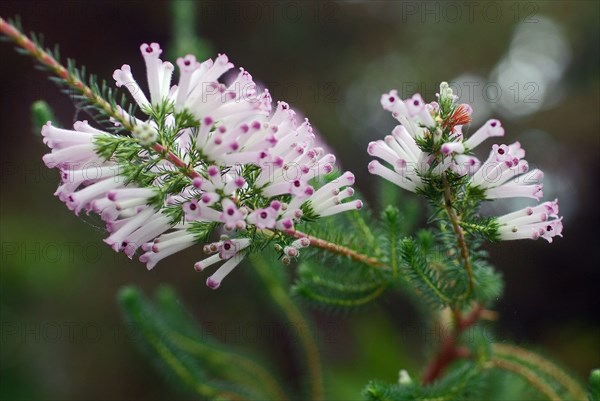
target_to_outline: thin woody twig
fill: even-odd
[[[311,245],[325,250],[330,252],[349,257],[354,260],[374,267],[381,268],[386,266],[384,263],[373,257],[363,254],[362,254],[347,247],[312,236],[296,230],[289,230],[285,232],[297,238],[308,238]]]
[[[115,107],[105,99],[96,93],[88,86],[56,60],[47,52],[22,33],[15,27],[0,17],[0,33],[10,39],[18,46],[24,49],[41,64],[48,68],[57,76],[62,79],[71,87],[78,91],[92,103],[99,107],[121,124],[127,130],[132,131],[135,127],[134,121],[126,116],[122,111]],[[152,145],[153,149],[167,160],[182,170],[188,177],[193,178],[200,177],[199,173],[182,161],[179,157],[159,143]]]

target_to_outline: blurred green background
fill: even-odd
[[[492,260],[505,277],[506,291],[496,308],[500,316],[493,333],[495,338],[538,347],[582,377],[600,364],[598,237],[598,176],[600,140],[599,1],[454,2],[397,2],[207,1],[195,4],[195,14],[181,13],[179,23],[173,23],[173,4],[166,2],[1,1],[1,17],[21,16],[25,29],[44,33],[48,45],[60,44],[62,57],[71,57],[110,83],[113,70],[128,62],[141,82],[145,72],[138,48],[142,42],[158,41],[171,57],[193,46],[212,58],[218,51],[251,72],[256,81],[267,86],[276,100],[285,100],[307,117],[336,154],[342,166],[356,173],[358,186],[374,209],[378,209],[377,184],[367,173],[366,143],[389,133],[395,121],[380,109],[379,95],[395,87],[405,97],[418,90],[430,102],[441,80],[450,81],[463,100],[473,104],[475,125],[495,116],[504,122],[507,142],[519,140],[528,152],[527,160],[545,170],[545,199],[560,198],[566,236],[549,245],[540,240],[490,245]],[[164,399],[173,393],[135,349],[136,334],[122,324],[114,295],[124,285],[134,283],[151,293],[160,283],[173,284],[199,321],[224,342],[260,355],[291,381],[300,374],[293,336],[268,304],[249,267],[238,269],[217,292],[208,290],[192,266],[199,253],[195,248],[172,257],[148,273],[142,264],[114,253],[100,241],[105,236],[96,217],[77,218],[52,194],[59,180],[56,172],[47,170],[40,159],[46,150],[33,127],[30,104],[42,98],[52,105],[60,122],[66,125],[88,116],[75,114],[71,101],[7,43],[0,44],[1,95],[0,100],[1,171],[0,176],[1,268],[0,399]],[[400,367],[416,373],[426,357],[422,347],[439,339],[440,332],[426,327],[406,298],[390,295],[377,306],[348,315],[330,315],[312,311],[323,352],[328,393],[339,399],[359,399],[359,391],[371,377],[395,382]],[[525,204],[500,201],[485,212],[500,213]],[[195,15],[200,42],[193,41],[184,19]],[[408,202],[415,197],[404,193],[399,202]]]

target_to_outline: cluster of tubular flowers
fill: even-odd
[[[150,270],[164,258],[198,243],[199,238],[192,229],[197,222],[211,223],[225,232],[220,241],[204,246],[204,252],[211,255],[195,264],[196,270],[200,271],[214,264],[224,262],[207,281],[209,288],[216,288],[243,258],[252,243],[249,233],[257,230],[291,232],[307,210],[313,219],[363,207],[361,201],[349,199],[353,194],[354,175],[348,172],[317,189],[310,184],[334,169],[335,157],[312,145],[316,137],[307,119],[298,125],[293,109],[279,101],[273,113],[268,90],[259,92],[249,73],[242,69],[228,86],[218,79],[233,67],[225,55],[199,63],[192,54],[177,60],[180,76],[178,85],[170,86],[175,66],[160,59],[161,50],[158,44],[142,44],[140,49],[145,61],[147,80],[150,96],[149,100],[134,79],[130,66],[124,65],[113,73],[116,85],[127,89],[146,117],[141,120],[118,110],[135,125],[130,135],[139,143],[138,161],[151,161],[149,170],[158,176],[148,187],[139,187],[121,171],[124,166],[113,156],[107,160],[98,154],[97,142],[112,135],[93,128],[86,122],[76,122],[73,130],[57,128],[48,123],[42,130],[44,141],[52,150],[44,156],[45,165],[60,169],[62,182],[55,194],[74,212],[95,212],[102,217],[110,234],[104,241],[116,251],[123,251],[131,258],[141,249],[140,259]],[[176,193],[169,192],[160,206],[155,204],[165,184],[163,173],[179,173],[182,165],[189,166],[187,186]],[[183,128],[173,136],[173,143],[158,143],[159,129],[172,129],[184,112],[200,123],[193,127]],[[154,146],[176,150],[180,166],[153,153]],[[296,257],[300,248],[308,245],[305,240],[296,240],[285,247],[284,258]],[[182,219],[175,221],[164,211],[172,207],[181,208]],[[170,110],[161,122],[155,120],[161,108]],[[201,162],[190,164],[199,155]]]
[[[446,172],[468,177],[467,185],[482,191],[487,199],[523,197],[539,200],[543,195],[543,172],[538,169],[530,169],[519,141],[511,144],[494,144],[488,158],[483,163],[472,154],[473,150],[485,140],[492,137],[502,137],[505,132],[499,120],[491,119],[466,139],[463,134],[463,126],[471,122],[472,108],[467,104],[457,104],[457,98],[447,83],[442,82],[436,101],[426,104],[418,93],[405,100],[400,99],[395,89],[381,96],[381,104],[400,124],[393,129],[392,134],[380,140],[369,143],[367,153],[384,161],[372,160],[369,165],[369,172],[378,175],[402,188],[414,192],[424,189],[427,181],[425,177],[440,176]],[[536,239],[541,237],[551,242],[554,236],[562,236],[562,218],[558,216],[558,201],[548,202],[499,217],[499,237],[503,240],[529,238]],[[438,155],[425,152],[419,144],[428,139],[438,147]],[[450,115],[442,116],[442,106],[452,111]]]

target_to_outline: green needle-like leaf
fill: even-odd
[[[128,286],[119,292],[119,300],[123,311],[127,319],[136,329],[139,334],[143,350],[160,370],[180,387],[181,383],[189,391],[207,399],[229,399],[233,400],[260,399],[286,399],[285,395],[276,382],[262,367],[251,360],[230,350],[198,333],[185,310],[178,306],[175,296],[166,289],[161,289],[157,296],[159,306],[158,308],[143,296],[139,290]]]

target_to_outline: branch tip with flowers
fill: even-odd
[[[222,79],[234,67],[225,54],[200,62],[191,54],[176,59],[179,75],[178,85],[170,85],[176,66],[160,59],[162,50],[157,43],[142,44],[139,49],[145,63],[149,97],[142,91],[127,63],[114,71],[115,86],[126,89],[136,103],[118,102],[114,91],[79,72],[72,61],[63,67],[58,56],[0,17],[0,33],[49,71],[105,124],[97,128],[85,121],[74,122],[73,130],[58,128],[47,122],[40,131],[51,151],[42,158],[48,167],[59,169],[62,182],[55,194],[73,213],[97,213],[106,224],[108,245],[132,258],[137,254],[149,270],[166,257],[200,243],[206,257],[193,264],[199,273],[216,264],[221,265],[205,282],[215,290],[246,256],[255,264],[271,295],[290,320],[308,331],[309,326],[277,280],[272,280],[269,262],[258,254],[270,246],[284,265],[300,260],[299,274],[292,292],[323,307],[354,308],[372,302],[389,289],[405,289],[429,303],[431,317],[449,312],[453,317],[452,333],[436,345],[437,351],[417,383],[403,370],[397,384],[370,383],[364,391],[368,399],[475,399],[473,385],[481,372],[500,368],[520,375],[551,400],[563,394],[582,395],[580,385],[556,367],[532,353],[509,346],[493,344],[493,357],[465,341],[464,333],[497,315],[488,309],[502,293],[502,277],[487,263],[482,247],[485,242],[543,238],[549,242],[563,234],[557,199],[498,216],[480,216],[479,207],[486,200],[519,197],[541,200],[543,173],[537,169],[530,170],[520,143],[494,144],[484,163],[473,152],[486,139],[503,137],[505,128],[493,118],[466,138],[473,110],[468,104],[460,104],[447,82],[442,82],[436,100],[427,104],[418,93],[402,101],[395,89],[381,96],[381,104],[399,123],[387,137],[368,144],[367,152],[374,158],[367,171],[428,200],[434,225],[412,237],[403,232],[401,211],[394,204],[383,211],[381,220],[368,221],[352,211],[363,209],[363,202],[355,198],[353,173],[335,174],[336,156],[325,151],[307,118],[299,123],[289,104],[279,101],[274,108],[268,89],[260,89],[243,67],[234,79]],[[159,335],[152,332],[166,329],[169,316],[156,313],[139,297],[131,295],[124,303],[131,319],[149,328],[147,341],[159,352],[183,353],[180,333],[168,330]],[[307,355],[312,399],[323,399],[322,372],[316,343],[305,334],[300,339]],[[196,385],[197,394],[245,399],[253,391]],[[177,366],[187,385],[193,384],[194,365]],[[318,264],[298,257],[306,248],[322,252]],[[555,377],[561,389],[546,386],[546,376]],[[269,376],[271,393],[285,394]],[[366,241],[345,228],[354,225]],[[261,378],[269,375],[258,368]]]
[[[181,75],[178,86],[170,86],[173,64],[160,60],[161,49],[157,43],[143,44],[140,49],[146,63],[150,100],[145,97],[126,63],[113,74],[117,87],[126,87],[148,120],[140,120],[103,98],[43,49],[2,19],[0,31],[102,111],[118,126],[129,133],[131,137],[120,137],[93,128],[85,121],[75,123],[74,131],[55,128],[49,122],[41,131],[52,152],[44,157],[47,167],[59,167],[64,182],[56,193],[76,214],[83,210],[101,214],[111,235],[105,241],[117,251],[123,250],[130,258],[139,247],[146,251],[140,258],[150,270],[159,260],[208,236],[209,223],[220,225],[230,234],[238,235],[239,239],[224,239],[204,247],[205,251],[216,254],[195,264],[195,269],[200,271],[216,262],[225,261],[221,269],[207,280],[208,287],[217,288],[224,277],[240,262],[248,247],[259,237],[257,230],[276,229],[275,239],[283,244],[288,257],[296,257],[300,248],[308,245],[301,238],[289,244],[287,233],[295,233],[294,225],[302,221],[305,212],[313,219],[362,208],[362,201],[352,201],[354,177],[349,171],[316,190],[308,183],[333,172],[335,157],[311,145],[315,138],[308,120],[297,126],[294,112],[285,102],[279,102],[275,113],[271,114],[271,99],[267,89],[260,94],[249,73],[241,68],[237,79],[227,86],[217,79],[233,67],[225,55],[199,63],[192,54],[178,59]],[[85,171],[73,165],[100,164],[104,176],[91,182],[84,180]],[[357,256],[343,247],[310,236],[310,242],[328,251]],[[366,256],[363,261],[374,262]],[[293,167],[297,175],[288,171]]]

